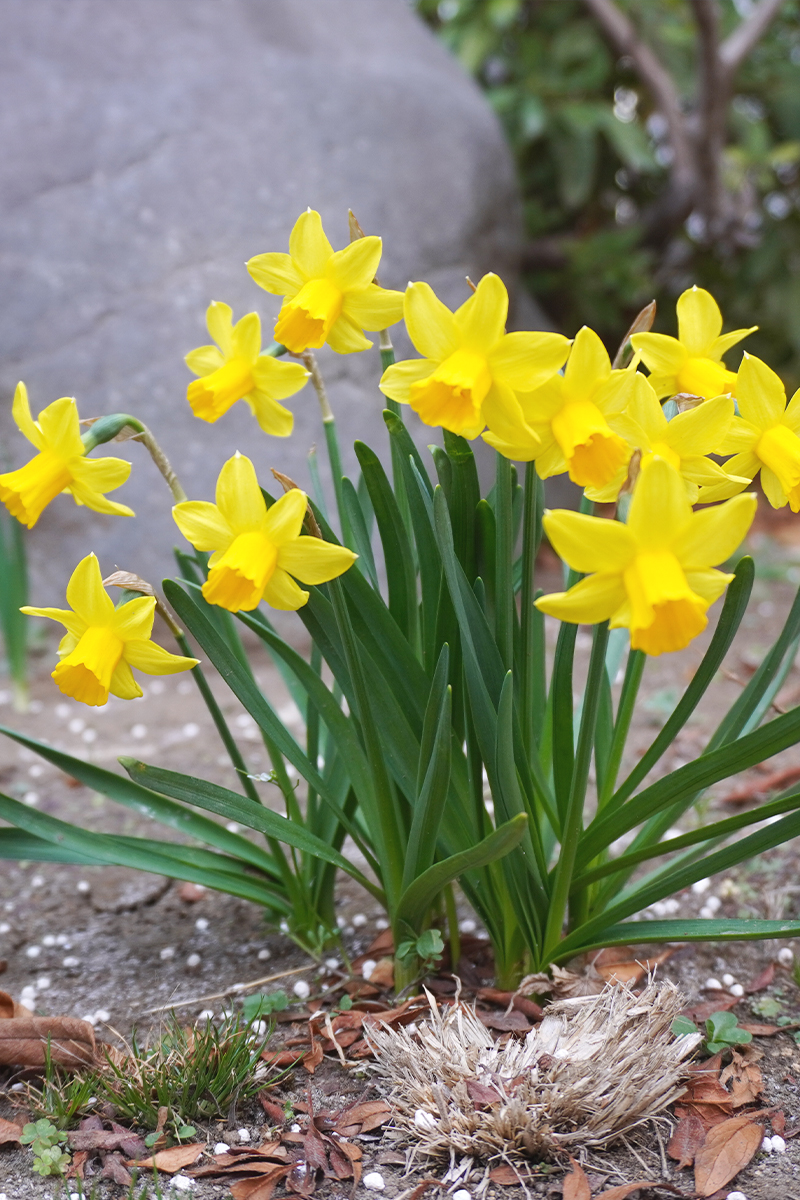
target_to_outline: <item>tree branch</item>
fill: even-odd
[[[698,33],[698,72],[696,126],[693,130],[699,161],[703,163],[704,183],[697,196],[698,205],[708,221],[710,230],[722,219],[723,189],[721,174],[721,157],[726,138],[726,119],[729,96],[728,81],[724,74],[719,57],[719,13],[718,0],[690,0]]]
[[[761,0],[750,14],[722,43],[719,49],[719,60],[725,75],[731,80],[740,66],[763,35],[782,7],[784,0]]]

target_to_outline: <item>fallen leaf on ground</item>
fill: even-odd
[[[742,786],[721,799],[723,803],[736,805],[755,802],[764,799],[773,792],[789,786],[800,779],[800,767],[794,766],[766,775],[759,780]]]
[[[696,1075],[689,1078],[686,1091],[675,1107],[675,1114],[680,1119],[691,1116],[697,1117],[707,1129],[719,1124],[731,1117],[733,1107],[732,1097],[717,1078],[701,1075]]]
[[[730,1010],[740,1002],[740,998],[731,996],[726,992],[721,991],[713,994],[715,998],[692,1005],[682,1010],[681,1015],[687,1016],[697,1023],[704,1022],[708,1017],[717,1012]]]
[[[780,1026],[767,1024],[749,1023],[744,1023],[740,1022],[738,1028],[750,1033],[753,1036],[769,1037],[773,1036],[778,1032],[797,1028],[797,1024],[791,1024],[784,1026]]]
[[[762,1127],[754,1122],[747,1116],[738,1116],[725,1121],[715,1126],[708,1133],[704,1144],[697,1154],[695,1160],[695,1188],[701,1197],[709,1197],[729,1183],[751,1160],[761,1145],[764,1136]]]
[[[767,988],[771,985],[774,980],[775,972],[775,962],[770,962],[750,984],[745,987],[746,994],[754,994]]]
[[[685,1193],[675,1186],[663,1181],[652,1181],[641,1180],[616,1186],[599,1194],[596,1200],[624,1200],[638,1190],[647,1188],[665,1190],[679,1196],[686,1197]]]
[[[594,969],[606,983],[618,983],[635,986],[658,965],[668,960],[675,952],[675,948],[671,947],[652,957],[644,958],[629,946],[605,948],[591,961]]]
[[[531,1177],[527,1174],[524,1174],[509,1164],[504,1164],[491,1170],[489,1174],[490,1181],[501,1186],[518,1186]]]
[[[140,1161],[137,1165],[143,1169],[154,1169],[171,1174],[179,1171],[195,1162],[205,1148],[205,1144],[193,1144],[176,1146],[160,1151],[151,1157]]]
[[[570,1158],[572,1169],[563,1179],[563,1200],[591,1200],[591,1188],[586,1175],[582,1168],[574,1159]]]
[[[755,1062],[749,1061],[740,1053],[734,1050],[732,1054],[732,1060],[729,1066],[725,1068],[720,1077],[720,1082],[726,1086],[730,1081],[733,1108],[736,1109],[756,1101],[763,1090],[763,1080],[761,1072]]]
[[[370,975],[369,982],[374,985],[388,990],[394,987],[394,962],[392,958],[385,957],[379,960]]]
[[[266,1178],[260,1178],[237,1181],[231,1185],[230,1190],[234,1200],[269,1200],[278,1184],[289,1172],[293,1168],[290,1166],[276,1167],[273,1173]]]
[[[419,1200],[428,1189],[432,1187],[445,1188],[447,1185],[438,1180],[432,1178],[421,1181],[406,1198],[406,1200]]]
[[[497,1013],[477,1008],[476,1014],[480,1021],[489,1029],[500,1032],[529,1032],[533,1027],[523,1012],[514,1010],[509,1013]]]
[[[14,1016],[0,1019],[0,1066],[44,1067],[48,1045],[51,1062],[70,1070],[93,1064],[96,1057],[96,1045],[93,1027],[86,1022],[72,1017],[51,1017]]]
[[[683,1169],[693,1163],[697,1152],[704,1143],[706,1135],[706,1127],[697,1115],[692,1114],[683,1117],[679,1120],[667,1148],[667,1153],[678,1162],[678,1170]]]
[[[18,1144],[23,1131],[22,1127],[10,1121],[0,1118],[0,1145],[9,1144]]]
[[[71,1149],[77,1151],[121,1151],[130,1159],[140,1159],[148,1152],[144,1141],[133,1132],[118,1126],[109,1132],[104,1129],[82,1128],[68,1133],[68,1143]]]

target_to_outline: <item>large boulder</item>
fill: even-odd
[[[129,411],[152,426],[192,498],[211,498],[219,466],[237,448],[251,455],[264,478],[271,464],[307,483],[307,453],[322,440],[318,407],[310,386],[288,402],[296,414],[295,433],[287,441],[263,436],[243,403],[212,427],[193,418],[184,396],[190,376],[182,361],[184,352],[207,341],[203,314],[210,299],[227,301],[237,316],[259,309],[268,341],[279,302],[253,284],[242,264],[257,252],[285,249],[291,224],[306,206],[317,207],[336,247],[346,243],[348,206],[367,231],[384,237],[381,283],[402,288],[408,279],[426,278],[450,304],[466,298],[464,279],[491,269],[512,280],[519,235],[519,209],[512,164],[497,123],[478,91],[402,0],[126,0],[125,4],[99,0],[0,0],[2,90],[6,100],[0,112],[0,345],[3,447],[15,466],[25,460],[25,444],[10,422],[10,399],[18,378],[26,380],[34,412],[61,395],[76,395],[82,416]],[[180,539],[170,517],[170,495],[142,448],[129,444],[111,449],[134,460],[132,479],[113,496],[137,510],[137,520],[94,515],[59,496],[30,537],[38,604],[60,600],[69,569],[92,548],[107,572],[116,564],[152,579],[172,570],[170,547]],[[343,358],[323,349],[321,358],[346,449],[356,437],[384,446],[377,349]]]

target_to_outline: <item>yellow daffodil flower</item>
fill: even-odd
[[[20,382],[15,391],[12,414],[19,429],[38,451],[32,460],[20,469],[0,475],[0,498],[12,515],[29,528],[34,526],[45,507],[61,492],[70,492],[77,504],[102,513],[133,517],[133,511],[124,505],[108,500],[103,493],[116,489],[127,480],[132,466],[127,461],[115,458],[86,459],[86,448],[81,438],[77,403],[71,396],[58,399],[40,412],[37,422],[32,419],[26,386]]]
[[[507,457],[526,461],[535,460],[538,474],[545,478],[568,471],[571,479],[581,486],[606,487],[629,462],[632,447],[612,427],[614,420],[624,411],[633,375],[633,371],[613,371],[607,351],[597,334],[585,326],[576,335],[563,375],[556,375],[535,390],[519,396],[524,423],[509,429],[506,436],[484,435],[484,439]]]
[[[334,579],[349,568],[357,556],[348,549],[311,536],[300,536],[307,508],[307,495],[293,488],[268,509],[259,486],[252,462],[238,453],[223,465],[216,486],[216,504],[200,501],[182,502],[173,508],[174,519],[184,536],[200,551],[212,551],[208,578],[201,591],[208,602],[233,612],[254,610],[263,598],[275,609],[294,611],[307,603],[310,594],[300,588],[292,576],[307,584],[319,584]]]
[[[469,439],[475,439],[487,425],[499,438],[520,426],[532,438],[536,437],[527,427],[515,392],[532,389],[557,372],[566,359],[570,342],[560,334],[544,332],[505,332],[509,293],[497,274],[483,276],[473,295],[453,313],[437,297],[426,282],[410,283],[405,294],[404,313],[406,326],[414,345],[424,358],[396,363],[386,369],[380,383],[381,392],[397,402],[409,404],[427,426],[439,426]]]
[[[309,374],[300,364],[285,362],[261,353],[261,328],[259,315],[254,312],[248,313],[233,326],[231,309],[226,303],[212,302],[206,313],[208,331],[217,344],[199,347],[185,356],[186,365],[199,377],[188,386],[187,398],[195,416],[213,424],[241,398],[246,401],[263,431],[274,436],[290,436],[293,426],[293,414],[278,402],[296,393],[304,386]]]
[[[588,576],[567,591],[542,597],[535,603],[541,611],[569,623],[596,623],[609,620],[612,628],[629,627],[632,647],[652,655],[682,649],[707,626],[707,610],[734,577],[712,568],[711,564],[725,561],[741,543],[756,512],[756,496],[749,492],[720,505],[693,514],[681,476],[667,461],[656,457],[641,471],[630,506],[627,524],[562,510],[545,513],[544,525],[549,541],[567,564]]]
[[[637,371],[632,378],[632,387],[626,411],[615,422],[615,429],[625,437],[631,447],[642,451],[641,467],[646,467],[655,456],[662,458],[675,468],[683,478],[689,503],[696,503],[700,487],[705,485],[729,487],[731,496],[748,485],[751,479],[732,475],[707,456],[718,450],[732,423],[734,415],[734,402],[729,396],[719,396],[680,413],[668,422],[649,380]],[[587,498],[597,502],[615,501],[626,478],[627,466],[623,466],[610,484],[603,488],[586,488]]]
[[[784,386],[778,376],[762,361],[756,357],[745,354],[738,375],[737,402],[740,416],[735,418],[726,437],[719,448],[722,454],[735,454],[724,465],[729,475],[744,476],[749,482],[760,471],[761,485],[768,500],[774,508],[782,508],[788,503],[794,513],[800,511],[800,389],[796,392],[787,406]],[[703,488],[700,493],[700,502],[712,502],[734,493],[738,489],[719,486]]]
[[[143,694],[131,671],[132,667],[151,675],[164,675],[182,672],[196,665],[198,660],[172,654],[151,640],[156,599],[145,595],[116,607],[104,588],[97,558],[91,553],[78,564],[67,586],[66,597],[71,609],[23,607],[22,613],[52,619],[64,625],[67,631],[58,648],[60,661],[51,675],[62,693],[90,706],[102,706],[108,701],[109,693],[124,699],[133,699]]]
[[[683,292],[677,302],[678,338],[651,332],[632,335],[631,343],[651,373],[650,381],[659,398],[680,393],[693,394],[707,399],[723,394],[736,395],[736,373],[728,370],[722,361],[722,355],[757,328],[741,329],[722,335],[722,315],[716,302],[709,292],[696,286]]]
[[[289,253],[264,253],[250,259],[246,266],[253,280],[268,292],[285,296],[274,331],[276,340],[296,354],[328,344],[336,353],[346,354],[368,349],[372,344],[363,334],[363,330],[375,331],[385,329],[399,320],[403,309],[403,293],[382,288],[373,282],[381,258],[382,242],[378,236],[364,236],[335,253],[324,232],[319,214],[310,209],[300,216],[290,235]]]

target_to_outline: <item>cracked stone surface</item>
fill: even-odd
[[[7,102],[0,111],[0,398],[4,452],[14,466],[26,460],[26,446],[9,421],[10,398],[18,378],[26,381],[35,413],[60,395],[76,395],[82,416],[129,410],[152,425],[192,498],[210,498],[220,465],[236,448],[251,454],[263,478],[272,464],[308,485],[307,453],[323,440],[316,401],[310,387],[289,402],[296,415],[295,434],[287,441],[265,438],[241,403],[214,427],[193,419],[186,401],[185,351],[205,342],[204,311],[212,298],[231,303],[236,316],[260,310],[268,342],[279,303],[252,283],[241,264],[254,253],[285,248],[292,222],[307,205],[319,208],[335,246],[346,243],[348,205],[367,230],[385,238],[380,280],[388,287],[425,277],[451,305],[466,298],[464,279],[493,268],[511,282],[521,227],[511,159],[495,120],[475,86],[401,0],[214,0],[36,1],[0,0],[0,76]],[[90,515],[64,496],[50,505],[31,540],[36,603],[61,602],[67,572],[91,549],[109,572],[116,565],[153,579],[172,572],[170,550],[178,536],[170,519],[170,495],[141,448],[129,443],[113,450],[135,461],[132,479],[114,496],[136,509],[138,521]],[[345,444],[345,468],[355,461],[346,448],[359,436],[381,450],[386,439],[376,387],[380,366],[376,349],[344,358],[323,350],[321,359]],[[430,441],[433,430],[418,429],[420,444]]]

